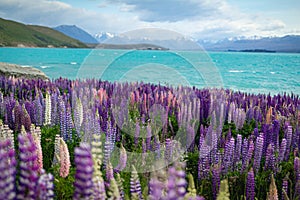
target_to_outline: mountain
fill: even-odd
[[[147,49],[147,45],[153,45],[160,49],[167,50],[165,49],[174,50],[196,50],[200,49],[199,45],[195,42],[190,39],[185,37],[178,33],[171,31],[162,29],[152,28],[146,29],[139,29],[120,34],[116,35],[109,33],[100,33],[95,36],[101,44],[105,44],[113,46],[113,47],[118,46],[124,48],[135,47],[135,45],[140,44],[142,49]]]
[[[47,27],[41,26],[31,25],[27,25],[17,22],[0,18],[0,46],[8,46],[31,47],[61,47],[82,48],[86,48],[87,46],[81,42],[65,35],[57,31]]]
[[[212,51],[243,51],[262,52],[266,51],[285,52],[300,53],[300,36],[296,35],[287,35],[282,37],[265,37],[259,38],[261,37],[247,38],[243,37],[237,38],[229,38],[215,42],[199,40],[198,43],[204,47],[204,49]]]
[[[95,33],[94,38],[100,43],[102,43],[115,37],[115,35],[111,33],[107,32],[101,32],[96,34]]]
[[[88,33],[82,29],[74,25],[60,25],[62,26],[58,26],[54,28],[52,28],[68,36],[78,40],[84,43],[89,44],[95,44],[99,42],[92,36]]]

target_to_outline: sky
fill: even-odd
[[[60,25],[75,25],[83,29],[93,35],[100,32],[122,33],[143,28],[161,28],[175,31],[185,36],[197,39],[210,40],[216,40],[233,37],[272,36],[281,36],[289,34],[300,35],[300,0],[253,0],[249,1],[243,0],[0,0],[0,18],[15,20],[23,23],[41,25],[52,27]]]

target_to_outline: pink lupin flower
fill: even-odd
[[[60,176],[64,178],[68,176],[70,167],[71,166],[70,161],[69,151],[66,144],[62,138],[60,138]]]

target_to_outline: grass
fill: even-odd
[[[27,25],[13,21],[0,18],[0,46],[16,46],[21,45],[33,47],[47,47],[50,45],[54,47],[61,47],[82,48],[86,48],[87,46],[81,42],[65,35],[57,31],[47,27],[31,25]]]

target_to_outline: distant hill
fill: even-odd
[[[0,18],[0,46],[8,46],[31,47],[59,47],[82,48],[86,48],[87,46],[81,42],[65,35],[64,34],[50,28],[42,26],[27,25],[13,21]]]
[[[258,52],[257,50],[271,51],[280,52],[285,52],[300,53],[300,36],[294,35],[286,35],[288,36],[280,37],[269,37],[254,39],[248,39],[244,38],[240,39],[229,39],[221,40],[216,42],[202,41],[198,41],[199,44],[203,46],[206,50],[217,51],[248,51]]]
[[[53,29],[58,31],[68,36],[78,40],[84,43],[89,44],[95,44],[99,43],[95,38],[88,33],[82,29],[74,25],[62,25],[54,28]]]
[[[156,45],[148,44],[108,44],[104,43],[96,46],[95,48],[102,49],[128,49],[145,50],[168,50],[170,49],[166,48]]]

